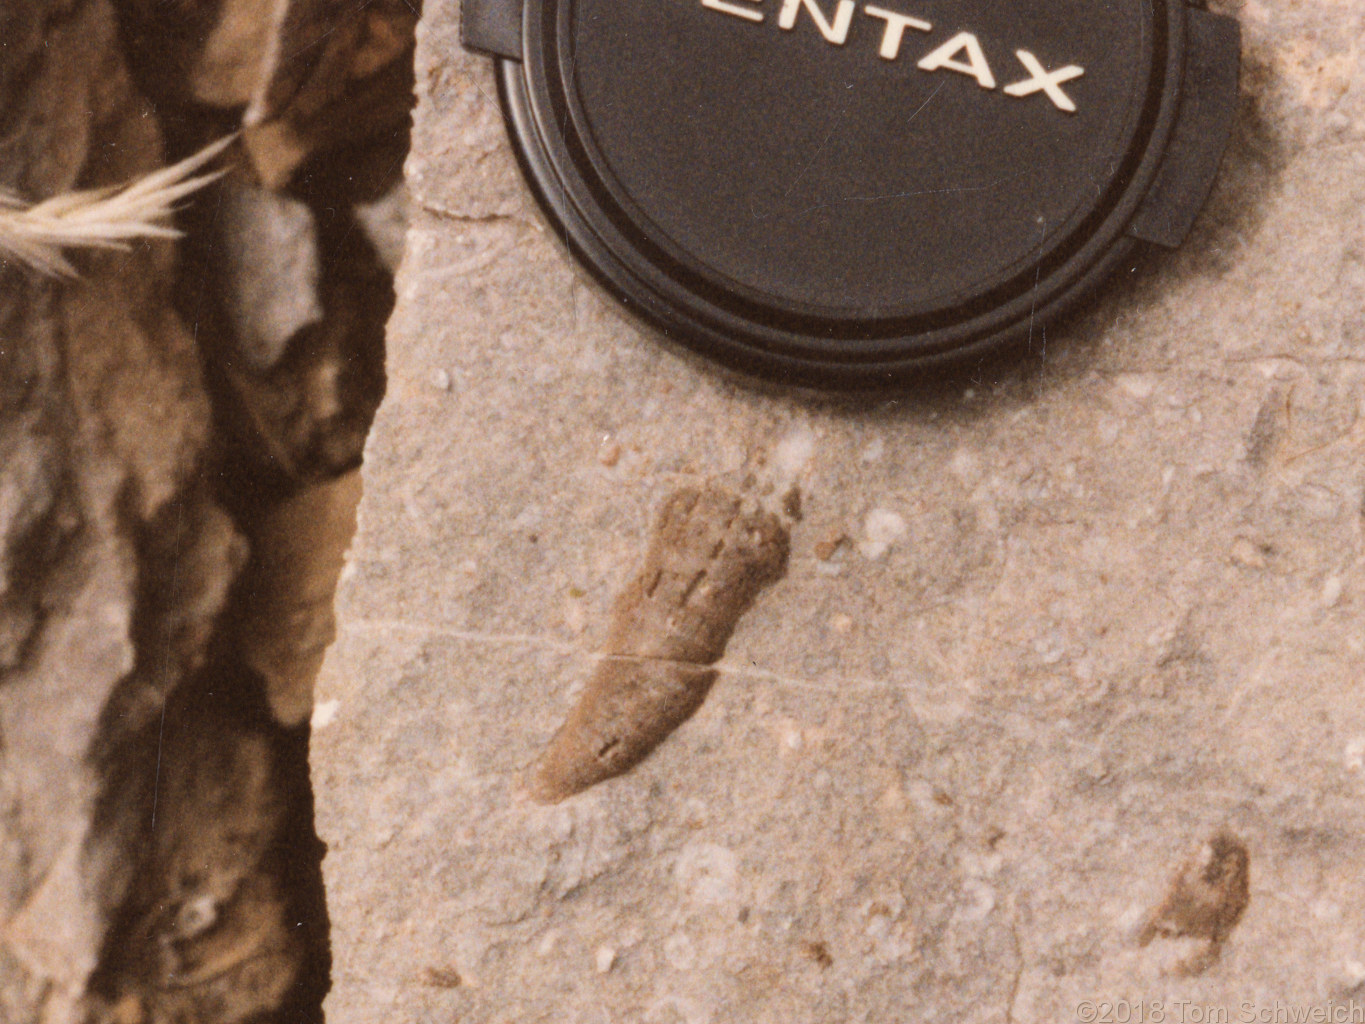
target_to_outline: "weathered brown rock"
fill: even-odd
[[[412,102],[411,53],[418,6],[394,0],[358,5],[326,0],[198,0],[169,7],[150,0],[120,0],[133,60],[148,91],[160,106],[229,112],[245,130],[243,141],[255,179],[270,189],[286,188],[310,161],[312,173],[336,174],[376,198],[393,185],[396,168],[407,148],[407,121]]]
[[[222,263],[225,273],[220,288],[238,352],[251,372],[267,372],[279,361],[291,339],[301,331],[320,322],[324,315],[319,290],[321,275],[316,228],[310,209],[298,200],[239,181],[229,181],[219,189]]]
[[[236,634],[245,662],[261,674],[272,713],[280,723],[292,727],[306,723],[313,706],[312,687],[326,650],[335,637],[334,592],[355,526],[355,511],[362,487],[359,469],[331,481],[308,487],[271,508],[254,526],[251,540],[256,554],[242,584],[253,596]]]
[[[355,499],[353,475],[334,485],[329,478],[354,467],[382,382],[382,324],[392,297],[387,276],[356,231],[351,263],[317,269],[300,306],[264,330],[227,327],[219,298],[187,285],[172,244],[157,241],[117,253],[67,253],[79,276],[57,283],[0,262],[0,1022],[57,1024],[74,1020],[227,1024],[279,1010],[285,999],[318,998],[325,973],[325,933],[299,728],[308,711],[310,674],[330,633],[330,595]],[[344,67],[366,78],[365,40],[369,15],[325,4],[289,5],[278,21],[250,2],[147,7],[121,3],[122,34],[108,0],[15,1],[0,8],[0,185],[30,204],[75,189],[121,183],[166,164],[158,114],[175,111],[169,150],[179,156],[234,127],[204,106],[243,107],[266,96],[282,110],[321,60],[348,39]],[[224,368],[244,342],[256,345],[255,405],[232,401]],[[328,256],[345,251],[349,221],[324,226]],[[202,282],[223,279],[221,261],[187,264]],[[333,525],[326,549],[310,550],[318,515]],[[276,451],[286,453],[284,473],[265,472]],[[270,629],[227,630],[233,624],[271,622]],[[263,609],[252,613],[255,585],[262,587]],[[214,423],[237,427],[214,437]]]
[[[142,860],[106,945],[104,962],[92,985],[99,1006],[140,1005],[148,1022],[187,1021],[236,1022],[276,1008],[303,964],[302,936],[288,919],[277,847],[284,817],[289,809],[276,741],[257,713],[224,696],[235,690],[233,679],[212,673],[180,688],[159,728],[158,765],[151,766],[156,782],[149,809],[151,849]]]
[[[127,253],[77,256],[78,282],[43,281],[13,267],[0,267],[0,504],[0,769],[7,808],[0,830],[0,1020],[72,1020],[98,958],[112,909],[122,900],[137,834],[102,831],[95,812],[108,795],[97,749],[107,737],[105,714],[116,703],[153,714],[168,681],[141,642],[153,636],[176,642],[159,650],[164,667],[201,658],[210,622],[224,598],[239,548],[230,528],[200,537],[200,561],[181,577],[150,579],[141,571],[149,532],[190,490],[209,432],[209,409],[191,336],[171,309],[172,251],[162,242]],[[76,187],[120,183],[163,162],[157,128],[129,79],[118,49],[113,11],[101,0],[46,4],[18,0],[5,7],[5,46],[0,49],[0,107],[7,113],[0,148],[0,182],[31,202]]]

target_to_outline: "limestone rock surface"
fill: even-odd
[[[1245,27],[1244,107],[1218,186],[1183,250],[1137,266],[1015,369],[995,369],[941,390],[868,405],[783,393],[735,380],[640,329],[574,269],[521,184],[503,130],[489,64],[459,49],[456,5],[433,6],[419,29],[411,220],[389,340],[388,392],[368,444],[358,531],[338,601],[339,637],[323,670],[313,764],[333,932],[332,1024],[535,1024],[1100,1020],[1098,1006],[1224,1008],[1229,1015],[1365,1001],[1365,708],[1358,695],[1365,664],[1365,57],[1361,0],[1213,0]],[[518,797],[518,783],[572,703],[606,643],[612,601],[640,562],[652,513],[666,494],[709,478],[804,494],[786,573],[740,621],[703,707],[633,771],[547,809]],[[1215,962],[1194,973],[1180,937],[1136,941],[1189,851],[1226,829],[1247,848],[1247,899]]]

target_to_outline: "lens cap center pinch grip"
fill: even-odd
[[[926,370],[1018,341],[1084,297],[1140,245],[1179,246],[1213,185],[1237,110],[1240,51],[1239,23],[1181,0],[531,0],[463,0],[463,45],[496,57],[501,103],[522,169],[548,218],[575,256],[629,308],[679,342],[733,367],[791,383],[834,389],[906,384]]]

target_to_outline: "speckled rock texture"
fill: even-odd
[[[572,267],[521,184],[500,122],[489,65],[459,50],[456,4],[432,5],[419,32],[417,125],[407,174],[415,201],[389,342],[389,389],[368,444],[360,525],[338,604],[340,632],[321,679],[313,763],[335,953],[330,1023],[766,1024],[931,1021],[1273,1020],[1272,1014],[1365,1008],[1365,713],[1358,694],[1365,661],[1365,409],[1365,4],[1358,0],[1214,1],[1245,26],[1244,106],[1217,190],[1182,251],[1139,264],[1085,312],[1040,339],[1030,360],[926,393],[870,405],[776,392],[728,377],[633,324]],[[785,577],[759,595],[736,628],[704,706],[633,771],[549,808],[528,801],[520,783],[575,699],[606,643],[612,603],[641,562],[652,517],[667,493],[711,479],[769,497],[795,482],[804,496]],[[1220,928],[1138,943],[1145,923],[1169,913],[1172,874],[1208,900]],[[1217,836],[1246,844],[1247,892],[1199,875]],[[1221,941],[1221,956],[1199,957],[1198,933]]]

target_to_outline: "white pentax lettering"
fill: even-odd
[[[1017,50],[1016,56],[1029,72],[1030,78],[1008,86],[1004,90],[1007,95],[1018,97],[1024,97],[1040,91],[1044,91],[1057,107],[1068,112],[1076,112],[1076,106],[1069,96],[1060,89],[1060,84],[1081,77],[1084,73],[1084,68],[1076,65],[1069,65],[1052,72],[1047,72],[1035,56],[1027,50]]]
[[[704,7],[754,22],[762,22],[764,19],[762,14],[756,10],[749,9],[721,0],[701,0]],[[748,2],[757,3],[762,0],[749,0]]]
[[[983,89],[995,89],[996,82],[978,39],[972,33],[962,32],[955,36],[921,60],[917,66],[923,71],[951,70],[973,77]],[[959,53],[966,53],[967,62],[956,59]]]
[[[856,6],[853,0],[839,0],[833,22],[828,21],[814,0],[785,0],[779,16],[779,26],[787,31],[794,28],[799,10],[804,7],[826,40],[835,45],[843,45],[846,40]]]
[[[863,12],[871,17],[883,19],[887,24],[878,55],[887,60],[894,60],[898,56],[905,29],[912,28],[918,31],[928,32],[932,30],[932,25],[925,21],[887,10],[876,6],[866,5]]]
[[[917,62],[918,69],[930,73],[948,71],[972,77],[983,90],[996,91],[997,81],[979,37],[963,30],[935,48]],[[1085,75],[1085,68],[1071,63],[1050,72],[1030,50],[1016,48],[1014,55],[1029,76],[1002,88],[1005,96],[1022,99],[1038,94],[1045,95],[1058,110],[1075,114],[1078,106],[1060,86]],[[783,0],[777,21],[780,29],[794,31],[803,10],[827,43],[840,46],[847,42],[856,6],[855,0],[837,0],[831,17],[827,17],[819,0]],[[866,16],[886,22],[877,55],[889,62],[898,59],[907,29],[927,33],[934,29],[928,21],[869,4],[862,8]],[[765,0],[742,0],[741,4],[727,0],[701,0],[702,7],[756,23],[766,20],[758,8]]]

